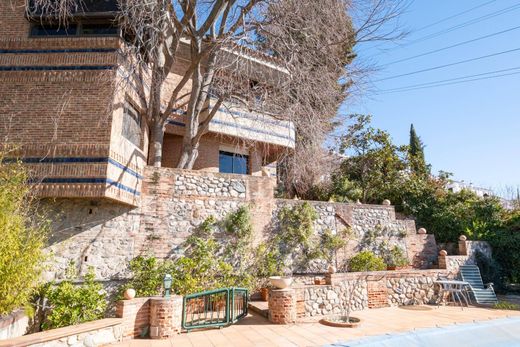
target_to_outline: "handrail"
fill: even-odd
[[[182,328],[188,331],[192,329],[212,327],[222,327],[234,323],[247,315],[248,294],[248,290],[244,288],[223,288],[185,295],[183,299]]]

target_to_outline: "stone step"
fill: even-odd
[[[250,301],[248,304],[248,309],[266,318],[268,318],[268,312],[269,314],[268,306],[268,302],[264,301]]]

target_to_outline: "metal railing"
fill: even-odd
[[[248,295],[247,289],[241,288],[223,288],[214,290],[191,294],[184,296],[183,305],[182,328],[188,330],[200,328],[215,327],[220,327],[234,323],[247,315]]]

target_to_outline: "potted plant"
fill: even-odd
[[[267,250],[267,246],[264,242],[258,246],[256,254],[256,258],[257,274],[259,281],[259,288],[261,299],[266,302],[268,299],[269,286],[270,282],[270,277],[282,275],[281,262],[278,261],[278,253],[272,250]]]
[[[406,267],[408,264],[408,259],[405,254],[401,247],[400,247],[396,245],[391,248],[391,249],[387,251],[385,255],[385,259],[387,266],[387,270],[397,270],[395,269]]]

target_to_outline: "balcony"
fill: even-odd
[[[219,109],[210,123],[209,128],[210,132],[236,137],[247,140],[256,141],[267,143],[290,148],[295,148],[295,131],[294,124],[289,121],[278,120],[271,116],[252,111],[246,111],[236,106],[228,104],[224,104]],[[209,103],[214,104],[214,100]]]

